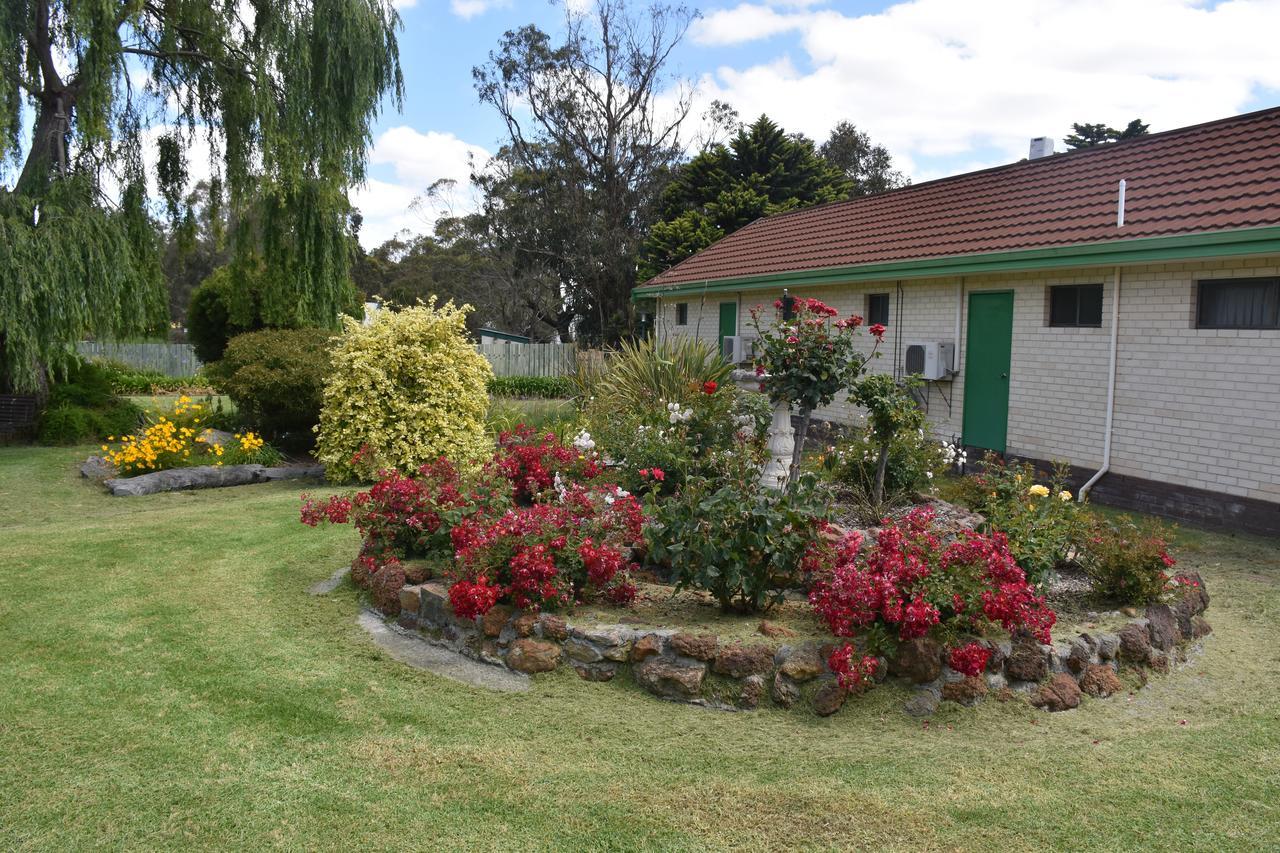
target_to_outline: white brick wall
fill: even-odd
[[[1280,256],[1254,258],[1125,267],[1121,269],[1121,308],[1111,469],[1117,473],[1271,501],[1280,501],[1280,331],[1196,330],[1194,304],[1197,279],[1280,275]],[[868,293],[891,293],[889,330],[872,369],[901,372],[906,340],[954,341],[957,303],[963,304],[955,381],[932,383],[928,393],[929,417],[939,438],[961,435],[964,398],[963,375],[968,293],[987,290],[1013,290],[1014,309],[1007,450],[1012,453],[1091,467],[1101,464],[1115,270],[1095,269],[903,281],[901,304],[894,281],[799,289],[797,294],[818,297],[843,313],[865,313]],[[664,298],[656,321],[659,335],[696,334],[710,341],[717,340],[720,301],[737,301],[740,335],[746,330],[751,306],[776,300],[781,290]],[[1047,326],[1047,287],[1054,284],[1104,284],[1102,328],[1057,328]],[[850,423],[859,417],[854,407],[839,401],[818,416]],[[675,326],[676,302],[689,302],[688,326]],[[861,346],[870,350],[870,338],[864,335]]]

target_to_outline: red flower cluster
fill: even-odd
[[[972,677],[980,675],[985,669],[992,653],[992,649],[974,640],[961,647],[953,649],[949,655],[949,664],[952,669],[964,675]]]
[[[604,470],[594,456],[586,457],[575,449],[564,445],[550,432],[540,434],[522,423],[515,430],[499,434],[497,450],[491,463],[494,470],[513,484],[517,501],[525,502],[534,500],[538,495],[551,489],[557,473],[571,474],[575,480],[590,480],[598,476]]]
[[[861,554],[861,542],[851,537],[835,549],[834,563],[827,576],[817,581],[810,595],[811,605],[836,636],[851,637],[878,624],[904,641],[926,635],[937,624],[953,630],[979,630],[986,621],[997,622],[1008,631],[1025,627],[1045,643],[1056,617],[1030,585],[1012,557],[1003,534],[983,535],[967,530],[959,540],[944,548],[933,528],[934,515],[931,507],[913,509],[900,523],[886,520],[870,553]]]
[[[851,329],[856,329],[860,327],[864,321],[863,316],[856,314],[851,314],[848,318],[836,321],[833,325],[837,328],[842,329],[850,328]]]
[[[349,522],[352,506],[352,499],[339,495],[332,495],[325,501],[319,501],[304,493],[301,497],[302,503],[300,514],[300,521],[307,526],[315,527],[324,522],[336,524],[344,524]]]
[[[868,332],[880,342],[887,330],[886,326],[880,323],[876,323],[868,327]]]
[[[832,652],[828,659],[828,665],[836,676],[839,686],[853,693],[859,693],[872,685],[879,665],[877,658],[869,655],[859,655],[852,644],[846,644]]]
[[[457,583],[473,585],[483,579],[500,593],[480,613],[502,598],[517,607],[530,609],[563,606],[598,596],[623,604],[633,599],[636,591],[628,576],[633,566],[626,553],[642,539],[643,514],[639,502],[632,496],[619,496],[616,486],[591,487],[573,483],[557,504],[540,504],[512,509],[495,519],[475,515],[454,527],[451,534],[460,575]]]
[[[660,468],[655,467],[651,468],[638,469],[638,473],[641,478],[648,478],[651,476],[656,481],[660,482],[665,480],[665,472]]]
[[[718,383],[714,381],[709,380],[703,383],[702,388],[703,393],[710,395],[714,394],[718,388]]]
[[[487,613],[496,603],[504,591],[499,587],[490,586],[485,577],[481,576],[473,581],[459,581],[450,587],[449,594],[451,607],[456,615],[465,619],[474,619]]]

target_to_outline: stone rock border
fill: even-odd
[[[480,661],[530,675],[568,666],[587,681],[609,681],[628,673],[634,683],[662,699],[723,709],[750,710],[769,702],[783,708],[806,707],[822,717],[837,712],[848,697],[826,664],[835,641],[778,644],[762,636],[759,641],[723,641],[714,635],[612,624],[575,623],[557,614],[524,612],[499,604],[483,617],[469,621],[456,616],[450,607],[447,583],[432,580],[400,589],[398,625],[427,639]],[[1054,712],[1079,707],[1082,694],[1102,699],[1123,689],[1118,672],[1133,669],[1145,683],[1147,670],[1166,673],[1186,659],[1186,646],[1212,631],[1202,616],[1210,600],[1200,576],[1179,575],[1190,582],[1176,603],[1152,605],[1117,633],[1084,633],[1062,645],[1043,645],[1027,633],[1002,643],[988,643],[993,652],[983,675],[968,678],[949,668],[943,648],[929,637],[902,643],[893,661],[882,660],[877,679],[891,677],[918,687],[903,710],[918,717],[932,715],[943,700],[971,706],[993,693],[1001,702],[1022,694],[1035,706]]]
[[[112,478],[103,480],[103,485],[115,496],[140,496],[169,491],[214,488],[296,479],[323,479],[325,472],[324,466],[318,463],[267,467],[255,464],[220,466],[197,466],[169,469],[126,478]],[[104,473],[114,473],[114,469],[99,457],[94,456],[81,465],[81,476],[92,479],[101,479]]]

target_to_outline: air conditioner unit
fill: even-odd
[[[746,360],[750,357],[747,351],[747,342],[743,336],[724,336],[722,339],[722,354],[726,361],[731,364],[738,364]]]
[[[905,373],[909,375],[919,374],[925,380],[949,379],[954,369],[954,344],[949,342],[908,342],[906,346],[905,359]]]

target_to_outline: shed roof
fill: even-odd
[[[759,219],[639,286],[637,295],[657,295],[668,289],[727,280],[902,262],[1110,243],[1114,241],[1213,233],[1280,225],[1280,111],[1278,107],[1108,145],[1040,158],[922,183],[873,196],[829,204]],[[1126,181],[1125,225],[1117,226],[1118,183]]]

